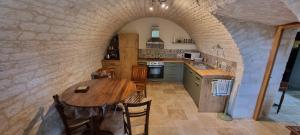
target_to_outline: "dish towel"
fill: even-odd
[[[233,80],[232,80],[216,79],[212,81],[212,92],[213,96],[226,96],[230,95],[231,89],[233,84]]]

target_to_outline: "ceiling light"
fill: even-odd
[[[165,2],[164,4],[163,2],[161,5],[161,8],[165,8],[166,6]]]
[[[151,6],[150,8],[149,6],[149,10],[152,11],[155,9]]]
[[[165,6],[166,11],[169,7],[167,6]]]

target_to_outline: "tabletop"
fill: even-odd
[[[127,98],[132,95],[136,92],[136,88],[135,83],[131,81],[126,79],[117,80],[115,79],[104,78],[100,79],[96,79],[78,83],[72,86],[67,89],[62,93],[61,100],[67,104],[68,105],[78,107],[97,107],[105,105],[112,105],[119,102],[123,101]],[[85,85],[90,87],[86,93],[75,93],[75,88],[76,90],[79,86],[83,86]]]

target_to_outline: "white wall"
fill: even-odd
[[[139,48],[141,49],[145,49],[147,40],[149,40],[151,36],[151,28],[154,24],[160,27],[160,38],[164,41],[165,45],[165,49],[196,49],[196,46],[192,44],[172,44],[174,37],[177,38],[183,39],[184,38],[189,39],[190,37],[188,33],[185,30],[175,23],[168,20],[156,17],[147,17],[145,18],[139,19],[131,22],[127,24],[122,28],[120,29],[118,33],[138,33],[139,35]]]

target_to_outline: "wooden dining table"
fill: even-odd
[[[126,79],[120,79],[101,78],[103,79],[98,79],[81,82],[74,85],[70,87],[63,92],[61,96],[61,100],[66,104],[74,107],[87,108],[95,108],[97,109],[107,105],[114,105],[123,101],[134,94],[136,92],[136,88],[135,83],[131,81]],[[76,89],[81,86],[88,86],[88,90],[84,93],[79,93],[75,92]],[[94,133],[92,134],[97,134],[95,130],[98,130],[100,123],[93,123],[94,127],[92,132]],[[93,116],[93,121],[96,121],[97,116]]]

